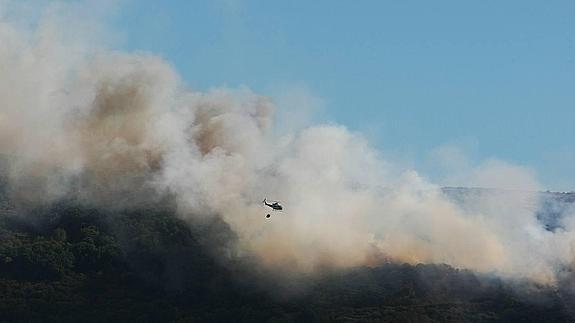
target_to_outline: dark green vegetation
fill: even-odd
[[[359,268],[348,271],[326,271],[320,277],[282,276],[259,269],[252,260],[230,256],[226,247],[235,240],[226,225],[216,220],[190,226],[174,216],[174,209],[168,201],[154,208],[123,210],[106,210],[81,206],[73,201],[65,201],[24,210],[0,198],[0,321],[51,321],[64,322],[155,321],[299,321],[409,321],[414,322],[437,321],[512,321],[565,322],[575,320],[568,311],[571,306],[567,292],[518,283],[514,287],[495,278],[479,277],[469,271],[455,269],[445,265],[418,265],[384,264],[376,268]]]

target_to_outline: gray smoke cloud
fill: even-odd
[[[371,147],[363,136],[338,125],[314,125],[291,131],[281,124],[279,133],[274,130],[274,105],[272,101],[247,89],[218,89],[202,92],[187,89],[172,67],[160,58],[150,54],[117,52],[100,47],[86,40],[92,30],[106,30],[89,23],[87,32],[80,21],[71,29],[84,30],[74,37],[62,24],[63,11],[78,9],[61,4],[44,11],[36,27],[22,26],[3,13],[0,20],[0,151],[9,161],[7,173],[15,197],[27,203],[50,200],[73,194],[89,203],[111,206],[147,203],[166,194],[176,196],[180,216],[191,224],[219,215],[239,237],[232,254],[254,256],[265,266],[309,273],[327,266],[342,268],[392,261],[412,263],[444,263],[457,267],[554,284],[566,268],[571,268],[575,254],[575,216],[565,216],[562,227],[554,231],[547,231],[536,218],[538,182],[530,169],[492,159],[475,167],[452,172],[458,183],[499,188],[519,188],[524,191],[501,194],[483,193],[463,203],[454,203],[416,170],[405,170],[386,159],[383,153]],[[264,197],[281,199],[287,209],[269,222],[260,203]],[[0,3],[0,13],[9,12],[9,3]]]

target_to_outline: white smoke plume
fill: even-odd
[[[207,217],[220,216],[240,238],[233,253],[254,255],[265,266],[308,272],[329,266],[346,268],[388,261],[415,263],[439,263],[553,284],[561,272],[573,264],[575,247],[575,219],[567,218],[564,227],[553,232],[544,229],[535,216],[536,197],[532,193],[482,194],[462,204],[447,199],[435,185],[413,170],[401,172],[359,134],[337,125],[314,125],[295,132],[282,131],[280,136],[272,131],[274,106],[270,99],[247,90],[215,89],[204,93],[187,89],[169,64],[154,55],[125,53],[105,50],[80,38],[67,37],[57,18],[69,7],[61,5],[47,10],[35,28],[23,27],[2,15],[0,23],[0,152],[9,160],[8,173],[14,195],[28,203],[75,194],[89,203],[108,205],[139,203],[153,195],[173,194],[177,198],[180,216],[189,221],[190,225]],[[472,185],[535,190],[540,188],[530,171],[507,163],[490,161],[457,176]],[[266,221],[261,201],[264,197],[281,199],[285,206],[283,213]]]

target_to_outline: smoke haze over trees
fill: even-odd
[[[572,290],[574,281],[563,281],[558,289],[522,280],[510,281],[444,265],[415,265],[385,262],[371,267],[363,266],[345,270],[326,269],[320,273],[291,275],[263,269],[252,259],[223,261],[227,247],[237,238],[226,224],[217,219],[191,227],[176,217],[174,202],[168,199],[157,203],[152,207],[113,211],[82,206],[73,200],[63,200],[22,211],[8,200],[2,191],[0,222],[0,312],[6,321],[165,321],[189,320],[198,321],[308,321],[312,320],[351,321],[382,320],[397,321],[541,321],[566,322],[572,320],[575,297]],[[464,188],[451,193],[459,198],[470,193]],[[541,215],[557,218],[557,214],[547,213]]]

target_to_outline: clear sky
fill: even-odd
[[[273,96],[291,89],[301,89],[324,104],[320,119],[339,123],[365,134],[376,147],[413,161],[414,166],[425,168],[425,161],[435,148],[447,145],[460,146],[473,162],[494,157],[533,168],[546,188],[561,190],[575,189],[575,1],[382,1],[272,1],[266,0],[210,1],[206,0],[180,1],[133,0],[125,3],[113,21],[121,36],[122,49],[151,51],[171,62],[189,85],[200,90],[221,86],[247,86],[256,92]]]

